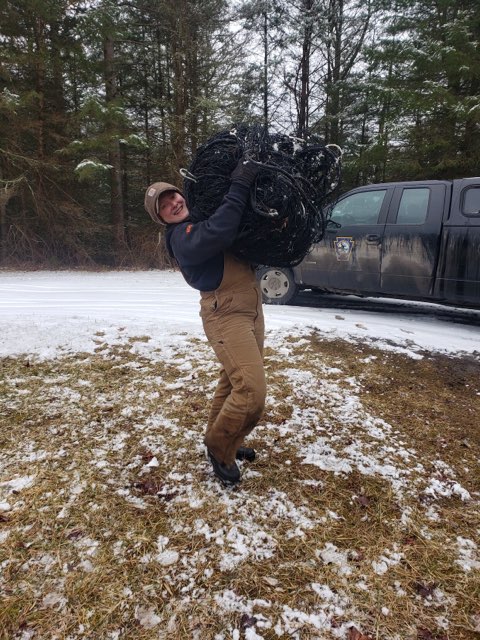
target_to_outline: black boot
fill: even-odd
[[[221,480],[225,483],[230,484],[237,484],[240,480],[240,472],[238,467],[235,462],[229,465],[224,464],[218,461],[207,448],[209,458],[215,475]]]
[[[249,462],[253,462],[255,460],[256,454],[255,450],[253,448],[247,447],[239,447],[236,452],[236,459],[241,460],[245,460]]]

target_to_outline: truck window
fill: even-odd
[[[462,214],[469,217],[476,216],[480,216],[480,187],[471,187],[464,190],[462,201]]]
[[[396,224],[423,224],[425,221],[427,216],[430,192],[429,188],[411,188],[407,189],[404,189],[401,198],[397,216]]]
[[[386,194],[386,190],[373,190],[353,194],[345,198],[335,205],[331,214],[331,219],[343,225],[352,224],[377,224],[380,211]]]

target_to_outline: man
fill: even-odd
[[[187,283],[201,292],[201,316],[206,336],[222,366],[218,383],[211,406],[204,440],[214,472],[225,484],[237,484],[241,478],[236,459],[254,460],[255,450],[242,446],[244,439],[256,425],[263,412],[265,402],[266,386],[263,362],[264,324],[261,295],[252,266],[232,255],[229,251],[236,238],[241,219],[249,198],[250,189],[259,170],[257,165],[240,160],[231,177],[231,186],[218,209],[206,220],[194,223],[189,217],[189,212],[183,194],[173,185],[161,182],[150,185],[145,196],[145,208],[156,223],[167,225],[166,242],[168,251],[176,260]]]

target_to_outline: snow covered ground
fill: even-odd
[[[105,340],[112,344],[128,335],[147,334],[151,339],[146,349],[185,338],[184,333],[202,335],[201,323],[198,313],[198,293],[186,285],[178,272],[0,272],[0,356],[24,353],[47,358],[63,352],[90,351],[96,346],[91,337],[99,330],[106,332]],[[285,331],[301,333],[315,327],[329,338],[360,339],[374,342],[377,346],[415,354],[422,350],[471,354],[480,351],[480,332],[478,327],[446,322],[431,316],[369,312],[351,309],[339,311],[333,308],[311,308],[291,306],[265,306],[267,332],[271,340],[280,340]],[[469,311],[478,317],[480,323],[480,311]],[[424,304],[424,308],[429,309],[434,305]]]

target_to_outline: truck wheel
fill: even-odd
[[[257,270],[257,276],[262,294],[263,302],[267,304],[287,304],[292,301],[298,291],[291,269],[275,267],[262,267]]]

